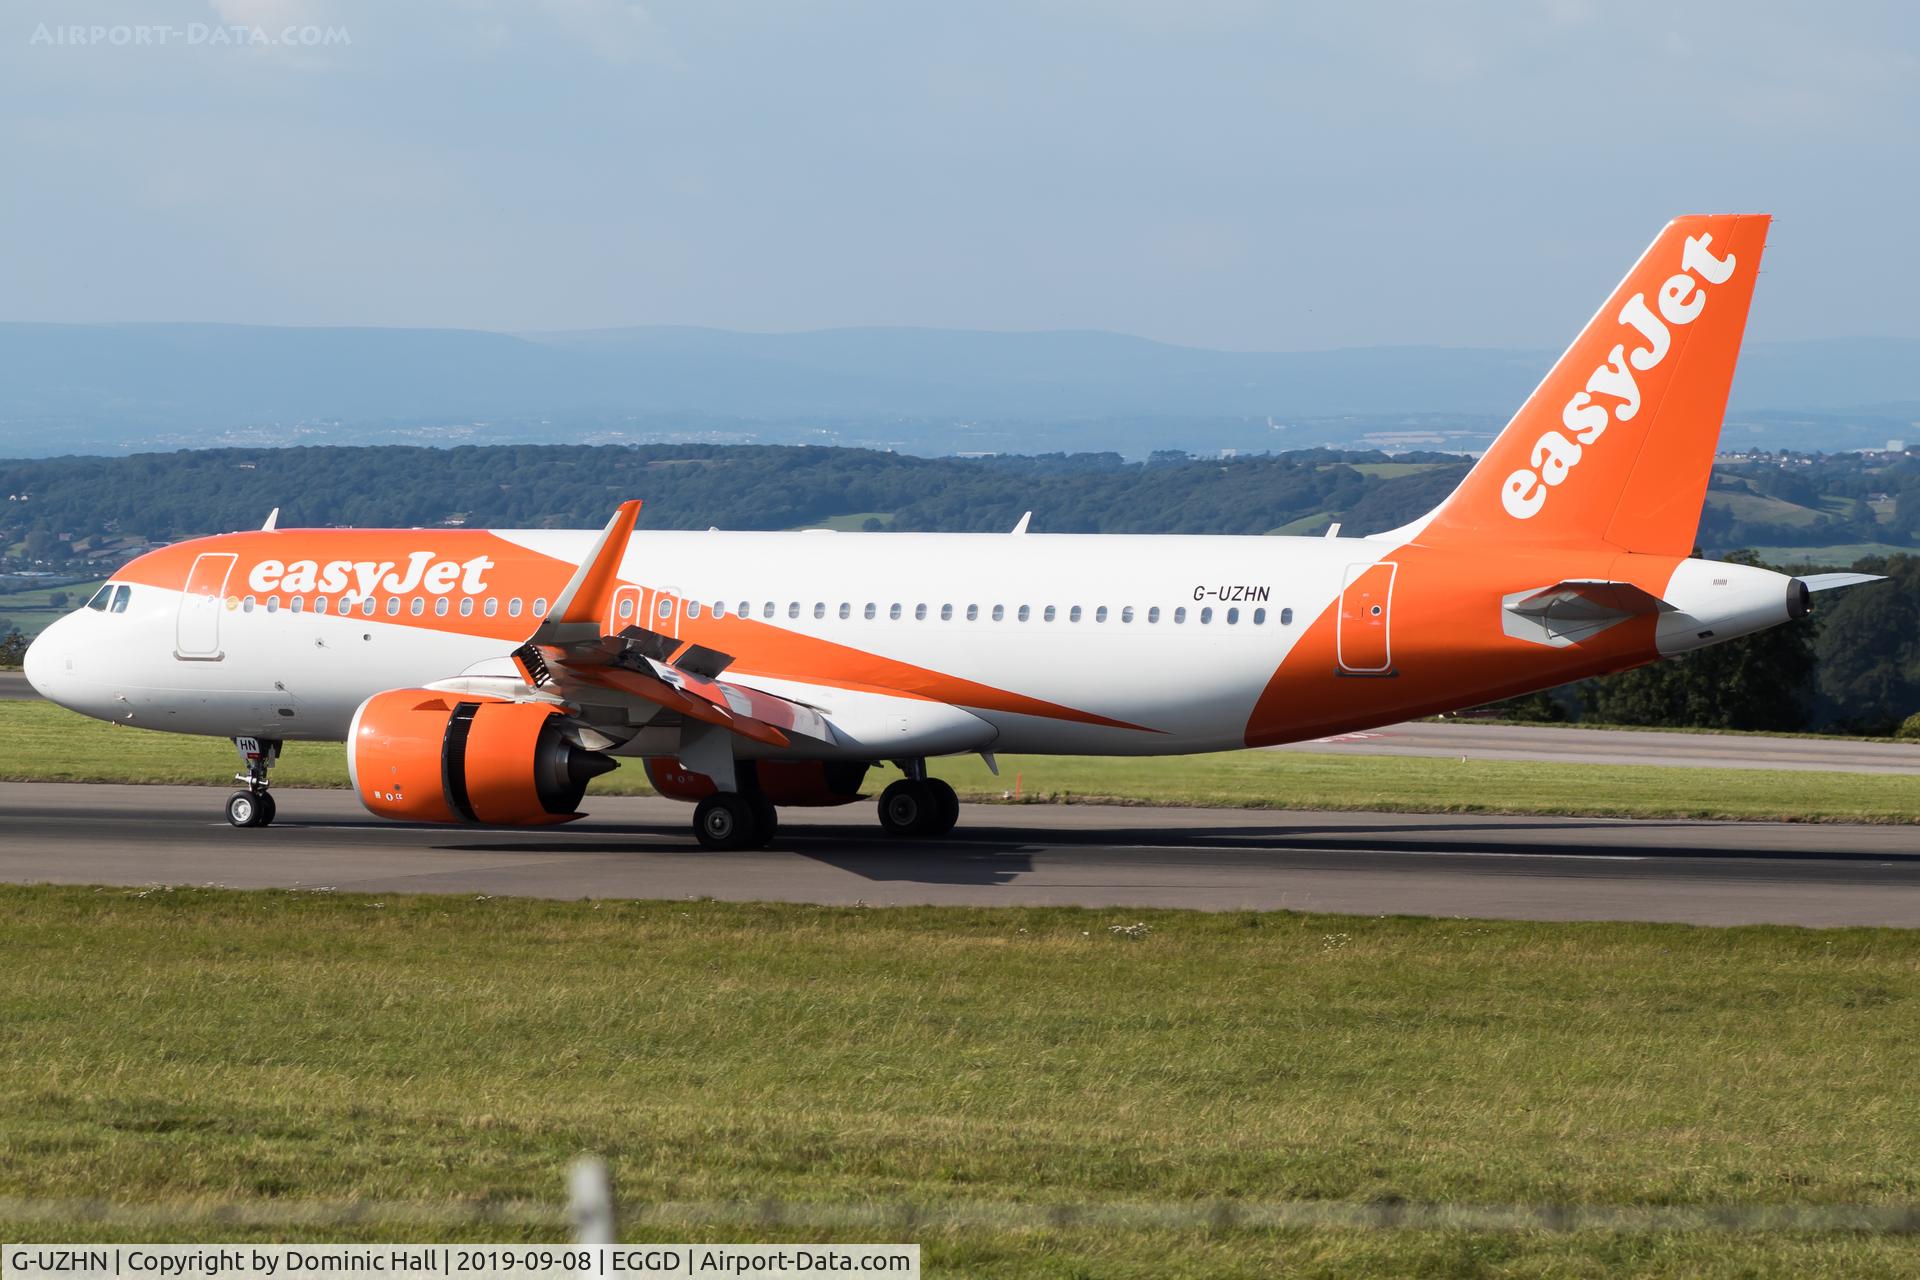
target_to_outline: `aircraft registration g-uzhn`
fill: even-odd
[[[1811,592],[1871,580],[1860,574],[1795,578],[1752,566],[1689,558],[1770,219],[1718,214],[1670,222],[1450,497],[1409,526],[1364,536],[1280,537],[636,531],[639,502],[623,502],[602,531],[265,529],[194,540],[140,556],[30,648],[26,675],[48,699],[103,720],[236,740],[245,767],[226,813],[236,827],[272,822],[269,770],[289,740],[345,740],[353,788],[374,815],[424,823],[547,824],[577,819],[589,779],[637,757],[660,792],[695,804],[694,833],[710,849],[761,846],[775,836],[778,808],[852,802],[876,764],[902,771],[879,795],[879,821],[897,835],[939,836],[959,817],[953,789],[927,774],[928,757],[993,752],[1150,756],[1268,746],[1467,707],[1657,660],[1805,617]]]

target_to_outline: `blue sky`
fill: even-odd
[[[441,4],[312,0],[0,0],[0,319],[458,326],[509,330],[665,323],[770,330],[866,325],[1109,329],[1194,345],[1282,350],[1391,343],[1559,347],[1668,216],[1749,209],[1779,215],[1751,327],[1755,338],[1920,335],[1912,299],[1920,282],[1920,16],[1903,4],[1633,3],[1280,4],[1219,0],[988,3],[537,0]],[[211,28],[226,23],[344,30],[350,43],[319,47],[216,43]],[[168,43],[59,42],[61,27],[166,27]]]

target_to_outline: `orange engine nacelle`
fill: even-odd
[[[617,766],[611,758],[569,742],[563,727],[563,712],[550,705],[454,695],[419,689],[400,689],[374,695],[362,704],[352,720],[347,746],[350,777],[362,804],[378,816],[419,822],[542,825],[574,820],[588,780]]]
[[[845,804],[857,800],[869,763],[854,761],[740,761],[738,765],[741,784],[754,786],[776,806],[821,807]],[[650,784],[665,797],[695,803],[716,791],[712,778],[688,769],[677,759],[670,757],[647,757],[644,762]]]

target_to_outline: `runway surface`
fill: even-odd
[[[1913,774],[1920,773],[1920,742],[1625,730],[1447,721],[1406,723],[1271,749],[1320,753],[1544,762]]]
[[[15,670],[0,671],[0,701],[36,700],[40,696],[27,681],[23,672]]]
[[[829,903],[1068,904],[1113,908],[1155,906],[1521,918],[1920,926],[1920,827],[1901,827],[1057,806],[967,806],[954,836],[938,842],[901,842],[882,834],[867,803],[836,810],[787,810],[775,848],[721,855],[701,851],[691,838],[689,807],[655,798],[601,798],[591,818],[559,829],[499,830],[399,826],[371,819],[346,792],[277,790],[280,821],[266,830],[234,830],[220,817],[224,789],[0,783],[0,881],[125,884],[176,884],[531,896],[764,899]]]

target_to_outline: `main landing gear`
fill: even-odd
[[[761,792],[717,792],[702,799],[695,808],[694,831],[699,844],[710,850],[731,851],[765,847],[775,836],[778,826],[777,809]]]
[[[246,772],[235,774],[235,781],[245,788],[230,795],[226,803],[226,818],[234,827],[264,827],[271,824],[276,814],[276,805],[269,791],[268,773],[281,754],[282,743],[278,740],[237,737],[233,740]]]
[[[897,762],[907,776],[889,785],[883,792],[878,803],[880,825],[890,834],[899,837],[925,837],[945,835],[956,825],[959,815],[959,801],[952,787],[944,781],[926,776],[924,759]]]

